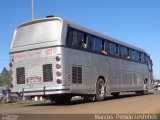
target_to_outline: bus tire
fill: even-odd
[[[148,94],[148,85],[146,81],[144,84],[144,90],[142,91],[142,95],[144,95]]]
[[[105,98],[105,92],[106,94],[105,89],[105,83],[103,79],[99,78],[96,85],[96,90],[95,101],[103,101]]]
[[[136,94],[139,95],[144,95],[148,94],[148,86],[147,82],[144,82],[143,88],[144,89],[140,91],[136,91]]]

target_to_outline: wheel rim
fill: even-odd
[[[98,86],[98,92],[100,97],[104,97],[105,91],[105,89],[103,88],[105,88],[103,83],[101,81]]]

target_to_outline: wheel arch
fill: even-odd
[[[105,77],[101,75],[100,75],[97,80],[96,82],[98,82],[99,79],[103,79],[104,83],[106,83]]]
[[[144,78],[144,84],[148,83],[148,78]]]

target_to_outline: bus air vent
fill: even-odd
[[[53,77],[52,64],[47,64],[43,65],[43,80],[44,82],[48,82],[53,81]]]
[[[82,83],[82,67],[72,67],[72,83]]]
[[[19,68],[16,68],[16,74],[17,80],[17,84],[25,84],[25,68],[23,67]]]

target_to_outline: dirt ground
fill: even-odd
[[[59,105],[54,103],[50,103],[50,102],[38,104],[26,105],[0,105],[0,113],[29,114],[99,114],[107,114],[118,113],[122,114],[135,113],[139,113],[137,114],[144,113],[150,114],[153,113],[160,113],[160,91],[154,91],[156,92],[152,92],[147,95],[137,96],[139,95],[132,94],[122,95],[118,98],[114,98],[110,96],[105,98],[107,99],[106,100],[101,102],[94,102],[86,103],[81,100],[72,101],[71,104],[67,105]]]

